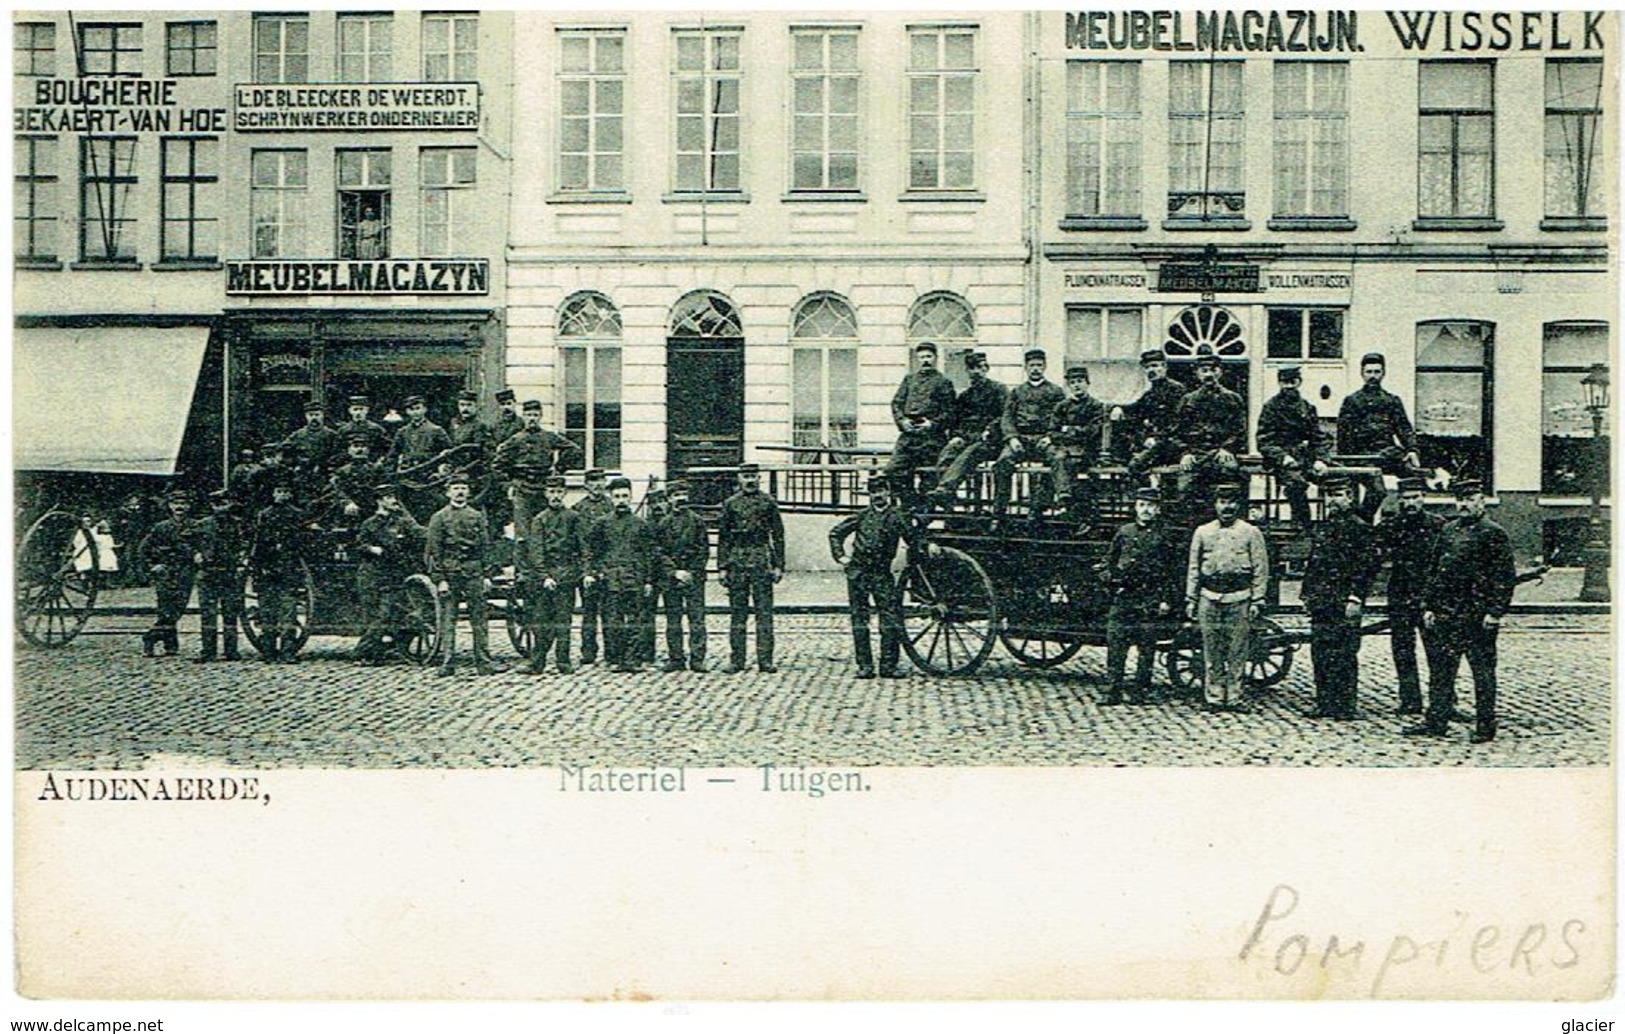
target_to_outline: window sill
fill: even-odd
[[[556,192],[545,197],[545,204],[630,205],[633,199],[629,193],[623,192]]]
[[[1454,232],[1468,232],[1499,231],[1504,229],[1505,223],[1492,217],[1466,217],[1462,218],[1430,217],[1420,217],[1413,221],[1413,230],[1419,232],[1439,231]]]
[[[126,261],[107,261],[87,260],[73,263],[69,268],[73,271],[138,271],[143,268],[142,264],[134,260]]]
[[[781,201],[787,203],[838,203],[859,204],[867,202],[867,197],[862,191],[793,191],[782,195]]]
[[[1536,501],[1538,506],[1553,508],[1590,509],[1591,501],[1589,496],[1574,496],[1546,495],[1538,495]],[[1599,508],[1607,510],[1610,506],[1610,499],[1605,496],[1600,499]]]
[[[1126,231],[1144,231],[1149,227],[1144,217],[1134,216],[1068,216],[1062,217],[1058,224],[1058,228],[1064,231],[1082,231],[1103,232]]]
[[[217,260],[165,260],[151,265],[151,270],[166,272],[195,271],[218,271],[224,268],[222,263]]]
[[[1181,218],[1164,219],[1162,229],[1169,231],[1208,231],[1243,232],[1252,229],[1251,221],[1242,217],[1212,217],[1205,219],[1195,217]]]
[[[1547,217],[1542,219],[1539,225],[1539,230],[1554,232],[1605,232],[1608,228],[1606,216],[1580,216],[1578,217]]]
[[[65,266],[60,260],[40,258],[15,258],[13,265],[15,270],[52,271],[61,271]]]
[[[1323,231],[1330,232],[1345,232],[1357,230],[1357,224],[1354,220],[1345,216],[1328,217],[1322,216],[1278,216],[1267,220],[1266,227],[1272,231],[1305,232]]]
[[[980,191],[941,191],[929,192],[917,191],[900,194],[897,201],[904,203],[927,203],[940,202],[963,203],[984,203],[988,197]]]
[[[670,192],[663,195],[662,202],[668,204],[705,203],[744,204],[750,202],[750,195],[741,191],[707,191],[703,192]]]

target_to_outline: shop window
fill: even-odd
[[[1424,219],[1491,218],[1494,214],[1494,63],[1473,61],[1422,61],[1419,66],[1419,216]]]
[[[19,260],[54,261],[57,257],[57,229],[60,217],[58,190],[58,138],[53,136],[20,136],[14,138],[14,255]]]
[[[1275,61],[1274,66],[1274,203],[1276,216],[1323,218],[1348,215],[1349,151],[1347,129],[1347,62]]]
[[[1144,347],[1144,308],[1129,306],[1069,306],[1066,310],[1066,348],[1062,366],[1080,362],[1090,370],[1091,393],[1099,398],[1116,402],[1129,402],[1137,397],[1143,386],[1138,359]]]
[[[1414,416],[1422,467],[1430,472],[1444,471],[1452,477],[1469,476],[1483,478],[1487,491],[1493,487],[1493,324],[1468,321],[1418,323],[1416,331],[1416,382]]]
[[[309,81],[309,21],[306,15],[254,15],[255,83],[301,83]]]
[[[218,139],[210,137],[164,138],[161,142],[162,219],[161,260],[214,260],[219,256],[218,239],[219,206],[218,185]]]
[[[1595,364],[1610,363],[1609,326],[1601,322],[1546,323],[1543,338],[1542,409],[1542,459],[1541,492],[1553,495],[1589,496],[1594,482],[1603,485],[1603,496],[1609,495],[1611,434],[1605,413],[1601,441],[1596,440],[1582,380]]]
[[[624,192],[625,32],[621,30],[569,31],[560,34],[561,59],[558,83],[559,127],[558,189],[563,193]]]
[[[1545,66],[1545,215],[1555,219],[1603,219],[1603,194],[1607,181],[1601,158],[1600,138],[1604,89],[1602,59],[1547,59]]]
[[[307,155],[304,150],[254,150],[251,159],[251,193],[252,249],[254,258],[275,258],[298,257],[306,254],[306,203],[308,183]]]
[[[969,303],[957,295],[945,291],[919,297],[910,311],[907,326],[908,360],[911,371],[915,366],[914,346],[923,341],[932,341],[938,345],[941,371],[948,376],[958,390],[963,390],[969,384],[969,376],[965,366],[965,355],[977,346],[977,334],[974,313]]]
[[[564,368],[563,390],[564,434],[582,450],[576,457],[585,467],[620,468],[621,462],[622,402],[622,326],[619,312],[606,297],[596,292],[582,292],[567,299],[559,310],[557,334]]]
[[[87,76],[137,76],[141,75],[142,26],[138,23],[94,24],[79,24],[80,57],[80,73]]]
[[[1067,66],[1067,213],[1075,218],[1141,217],[1141,122],[1140,63],[1125,61],[1068,61]]]
[[[854,28],[809,28],[793,30],[791,86],[793,101],[791,190],[796,191],[854,191],[858,190],[860,74],[858,68],[858,30]]]
[[[908,104],[908,148],[909,168],[908,189],[912,191],[966,191],[976,188],[975,152],[977,67],[977,29],[973,26],[909,27]]]
[[[740,31],[676,32],[673,89],[675,104],[674,190],[678,192],[740,191],[741,92]]]
[[[80,223],[80,252],[83,260],[91,262],[135,262],[136,219],[133,213],[132,196],[138,181],[135,163],[136,137],[86,137],[81,140]]]
[[[166,23],[165,58],[166,74],[170,76],[213,76],[217,70],[217,23],[213,21],[186,21]]]
[[[393,80],[392,47],[393,19],[389,14],[339,14],[336,20],[337,44],[337,78],[339,82],[354,83],[387,82]]]
[[[1268,359],[1314,360],[1340,360],[1343,356],[1344,331],[1346,312],[1342,309],[1298,308],[1273,308],[1268,308],[1268,332],[1267,355]]]
[[[1174,61],[1169,63],[1169,191],[1167,209],[1170,219],[1199,222],[1241,218],[1245,212],[1245,112],[1242,61]]]
[[[834,295],[820,294],[808,297],[799,304],[792,317],[792,444],[810,449],[821,447],[848,448],[857,445],[857,356],[858,338],[855,313],[846,301]],[[819,454],[813,452],[797,455],[795,462],[818,462]]]
[[[422,16],[423,79],[429,82],[467,82],[476,80],[478,75],[478,15],[471,13],[427,13]]]
[[[387,150],[341,150],[337,152],[338,252],[340,258],[369,259],[390,257],[391,199],[391,153]]]
[[[420,244],[423,255],[446,256],[466,253],[469,249],[469,236],[474,224],[473,202],[476,179],[476,148],[423,148],[420,153],[420,180],[422,192],[422,222]]]
[[[55,24],[51,22],[15,22],[14,27],[14,74],[23,75],[51,76],[55,74]]]

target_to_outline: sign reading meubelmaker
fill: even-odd
[[[342,83],[338,84],[238,84],[234,90],[233,127],[239,131],[283,132],[318,131],[478,130],[479,126],[479,83]]]
[[[1156,286],[1157,292],[1251,293],[1260,291],[1260,266],[1251,264],[1170,263],[1159,265]]]
[[[227,295],[486,295],[489,291],[489,264],[487,259],[394,259],[386,260],[255,260],[226,262]]]

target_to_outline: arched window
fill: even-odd
[[[1607,496],[1610,479],[1608,468],[1610,430],[1605,419],[1601,441],[1593,440],[1593,426],[1583,381],[1595,364],[1609,364],[1609,327],[1605,322],[1547,322],[1543,335],[1542,416],[1542,457],[1541,492],[1556,495],[1585,496],[1591,492],[1593,479],[1604,486],[1603,495]]]
[[[1451,479],[1465,475],[1483,479],[1487,493],[1493,489],[1493,324],[1466,320],[1419,322],[1416,327],[1416,376],[1414,419],[1422,467],[1430,472],[1445,471]]]
[[[621,462],[622,382],[621,369],[622,329],[620,313],[604,295],[588,290],[571,296],[559,308],[557,336],[564,373],[562,384],[564,434],[580,447],[579,461],[585,467],[618,468]]]
[[[846,301],[833,294],[814,294],[802,300],[793,313],[791,325],[792,363],[792,443],[799,447],[851,447],[857,445],[857,330],[855,313]],[[797,462],[815,462],[814,456],[797,456]]]
[[[743,338],[742,326],[736,309],[726,297],[711,291],[697,291],[681,297],[672,309],[671,336],[689,338]]]
[[[963,298],[948,292],[936,292],[922,296],[916,301],[909,314],[907,336],[910,348],[909,361],[912,370],[914,362],[913,346],[926,340],[938,344],[942,372],[949,376],[957,389],[962,390],[970,383],[965,367],[965,354],[974,349],[976,342],[976,328],[973,310]]]

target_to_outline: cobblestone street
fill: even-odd
[[[1144,707],[1101,707],[1104,649],[1088,648],[1056,671],[1026,670],[997,648],[976,677],[857,681],[849,661],[850,642],[841,615],[782,615],[777,674],[613,674],[600,664],[567,677],[508,673],[443,679],[424,669],[359,667],[345,658],[350,640],[314,638],[293,666],[267,666],[256,661],[193,665],[195,618],[183,621],[183,655],[149,660],[140,655],[133,618],[57,650],[17,649],[17,767],[99,769],[210,765],[257,767],[515,767],[557,764],[747,766],[765,763],[824,765],[1023,765],[1546,766],[1606,764],[1610,748],[1610,642],[1607,617],[1529,614],[1512,617],[1500,639],[1501,735],[1491,746],[1469,747],[1466,726],[1448,740],[1401,737],[1386,641],[1368,638],[1361,652],[1361,721],[1334,724],[1307,719],[1312,699],[1308,647],[1299,647],[1288,677],[1245,714],[1210,714],[1183,697]],[[725,616],[712,615],[711,660],[726,656]],[[500,659],[514,662],[499,624],[491,626]],[[1470,679],[1464,664],[1458,685],[1463,707],[1471,707]]]

